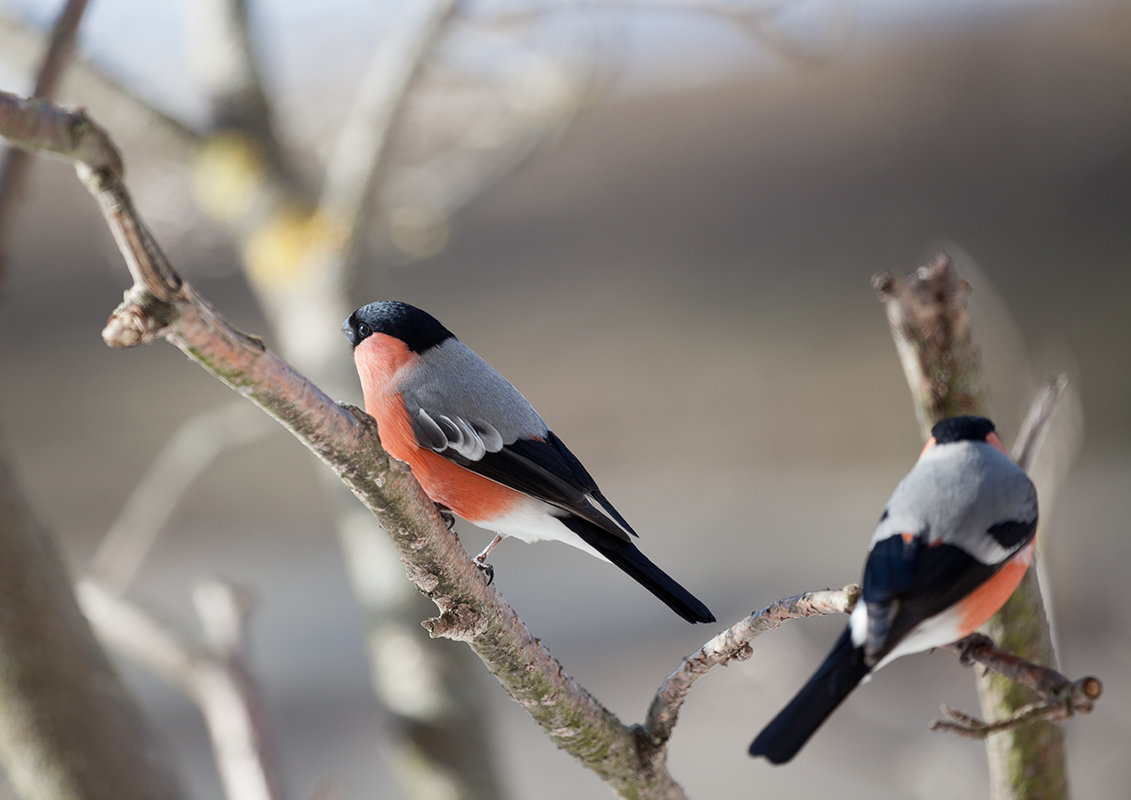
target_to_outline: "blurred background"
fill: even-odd
[[[491,24],[453,28],[393,147],[397,160],[350,293],[354,305],[387,296],[424,306],[518,386],[580,458],[641,535],[641,549],[712,607],[720,626],[687,626],[616,570],[558,544],[504,544],[493,555],[499,589],[567,670],[626,722],[640,721],[660,681],[710,635],[777,597],[857,581],[876,515],[922,446],[908,392],[870,276],[881,268],[906,273],[946,249],[973,285],[973,318],[998,426],[1011,441],[1037,381],[1065,369],[1080,396],[1061,409],[1042,481],[1042,559],[1063,672],[1101,676],[1106,692],[1093,715],[1065,723],[1076,797],[1121,797],[1131,783],[1131,608],[1121,587],[1131,564],[1127,517],[1131,467],[1131,6],[1122,2],[860,3],[798,3],[770,26],[650,3],[597,3],[531,12],[521,3],[467,4],[461,14]],[[0,321],[0,421],[28,496],[80,572],[163,444],[186,418],[230,402],[231,393],[165,343],[123,352],[107,350],[98,334],[129,280],[95,207],[67,165],[39,158],[9,239]],[[362,626],[313,458],[282,431],[224,454],[184,495],[131,590],[192,625],[189,588],[204,576],[223,574],[254,591],[253,658],[280,741],[285,776],[297,797],[324,783],[344,798],[391,795],[381,711],[370,689]],[[900,660],[855,694],[789,768],[746,758],[748,741],[807,677],[845,621],[794,622],[757,641],[751,661],[712,672],[693,689],[671,744],[671,771],[692,796],[803,798],[834,790],[846,798],[986,796],[984,746],[926,730],[941,702],[976,712],[973,677],[946,653]],[[230,321],[276,346],[226,230],[197,209],[191,161],[159,123],[135,124],[122,100],[81,77],[99,71],[189,128],[206,124],[207,104],[195,87],[184,7],[108,1],[93,3],[79,35],[83,65],[59,99],[89,108],[121,144],[139,207],[180,270]],[[398,14],[372,3],[253,3],[251,25],[280,134],[303,180],[318,176],[374,51],[397,32]],[[548,798],[605,797],[601,782],[557,751],[482,669],[465,678],[485,698],[509,795]],[[200,716],[187,700],[130,663],[122,664],[195,798],[220,794]],[[6,42],[49,24],[55,4],[2,1]],[[0,86],[20,93],[31,87],[14,43],[0,48]],[[467,549],[478,553],[489,534],[460,526]],[[351,366],[346,341],[331,357]],[[361,403],[355,386],[339,399]]]

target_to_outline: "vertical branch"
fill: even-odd
[[[947,255],[942,255],[904,279],[884,272],[873,279],[873,285],[883,303],[915,404],[916,413],[925,434],[938,419],[957,414],[986,414],[986,402],[980,370],[980,354],[972,335],[966,303],[970,290]],[[1060,727],[1049,722],[1043,722],[995,734],[986,739],[993,800],[1026,800],[1068,798],[1064,744]],[[1002,648],[1032,662],[1054,667],[1056,660],[1036,569],[1029,569],[1013,597],[982,629]],[[982,673],[976,681],[983,714],[987,719],[1007,718],[1036,699],[1031,689],[994,673]]]
[[[38,72],[32,96],[39,98],[50,98],[54,95],[65,68],[71,59],[78,28],[87,5],[87,0],[67,0],[54,25]],[[3,284],[6,261],[4,252],[8,229],[14,215],[13,210],[18,199],[30,167],[31,155],[27,152],[13,147],[8,149],[0,169],[0,288]]]

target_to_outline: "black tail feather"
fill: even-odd
[[[562,522],[592,547],[648,590],[684,619],[690,622],[716,622],[715,617],[705,605],[647,558],[632,542],[613,537],[610,533],[583,519],[573,516],[562,518]]]
[[[764,756],[775,765],[790,761],[829,716],[871,670],[864,662],[863,648],[854,647],[847,628],[826,659],[807,683],[781,712],[769,723],[750,745],[749,752],[751,756]]]

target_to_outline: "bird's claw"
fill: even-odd
[[[479,571],[483,573],[486,579],[486,585],[489,586],[493,583],[494,575],[494,567],[484,559],[478,558],[478,557],[472,560]]]
[[[437,509],[441,517],[449,531],[454,530],[455,520],[456,522],[455,516],[451,511],[444,507],[437,504]]]

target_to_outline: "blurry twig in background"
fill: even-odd
[[[259,691],[245,660],[244,621],[251,607],[240,590],[222,581],[209,581],[198,586],[193,600],[204,631],[203,642],[193,643],[138,604],[131,602],[91,578],[80,582],[77,587],[82,609],[101,639],[188,695],[201,710],[208,730],[227,799],[232,800],[281,800],[285,798]]]
[[[967,305],[970,287],[944,253],[904,279],[885,272],[875,276],[872,283],[883,304],[915,404],[916,413],[925,437],[936,420],[959,414],[988,415],[979,351],[973,339]],[[1010,729],[986,739],[991,779],[991,794],[994,800],[1021,800],[1025,798],[1068,798],[1067,766],[1061,728],[1045,721],[1018,728]],[[1055,665],[1056,658],[1037,570],[1028,569],[1017,590],[998,613],[984,626],[984,631],[1004,649],[1036,664]],[[1034,702],[1034,692],[1001,676],[985,673],[978,677],[978,690],[984,716],[991,719],[1009,719]],[[1047,412],[1034,418],[1045,423],[1033,428],[1040,433],[1048,424]],[[1031,447],[1024,443],[1016,455],[1029,457]],[[1013,768],[1024,763],[1025,770]]]
[[[123,592],[131,582],[173,511],[199,476],[223,453],[258,440],[276,429],[270,421],[247,404],[241,401],[220,408],[207,410],[185,421],[145,471],[92,557],[88,571],[106,588]]]
[[[49,98],[54,96],[65,68],[73,54],[76,34],[87,4],[87,0],[67,0],[51,30],[47,46],[40,63],[32,93],[32,97]],[[10,208],[18,202],[31,162],[31,154],[16,148],[8,148],[0,168],[0,243],[7,241],[7,227],[15,217]],[[6,260],[4,249],[0,247],[0,285],[3,285]]]
[[[183,796],[142,715],[110,665],[78,607],[68,573],[49,533],[34,515],[15,478],[6,447],[0,442],[0,721],[0,763],[13,788],[28,800],[51,800],[62,797],[91,800],[178,800]],[[57,19],[35,80],[35,93],[43,98],[52,95],[69,56],[86,2],[68,2]],[[11,150],[7,155],[0,180],[0,285],[2,289],[8,231],[15,216],[18,196],[29,164],[26,152]],[[0,124],[14,125],[14,135],[48,138],[67,126],[51,125],[59,119],[33,119],[24,113],[30,104],[17,104],[0,115]],[[101,163],[119,164],[112,147],[100,147],[85,154]]]

